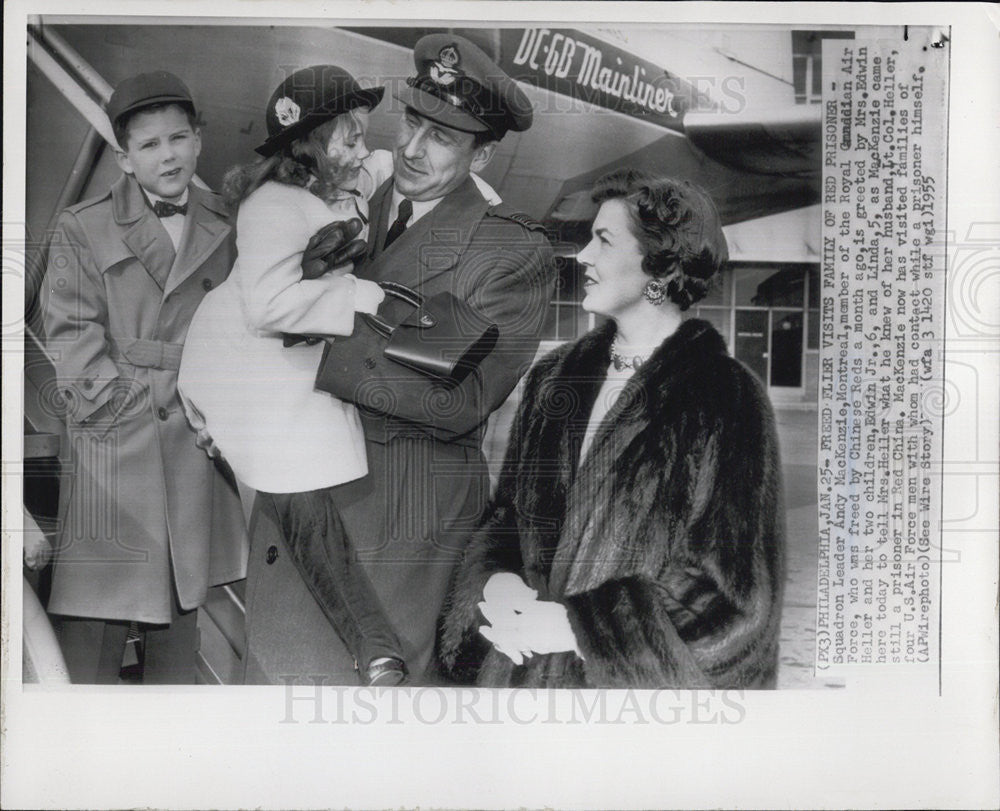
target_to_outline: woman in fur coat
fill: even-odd
[[[724,341],[707,321],[682,319],[681,313],[704,296],[728,253],[719,218],[709,197],[689,184],[623,170],[600,179],[592,196],[600,206],[589,243],[577,259],[586,269],[584,309],[610,318],[604,326],[544,357],[529,374],[496,493],[483,524],[472,539],[442,618],[439,653],[444,671],[455,680],[500,687],[773,688],[785,567],[779,455],[772,411],[762,383],[727,353]]]

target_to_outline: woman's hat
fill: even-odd
[[[333,65],[318,65],[305,68],[290,74],[273,92],[267,104],[266,113],[267,140],[254,151],[267,157],[331,119],[358,107],[375,108],[384,94],[384,87],[364,88],[344,69]]]

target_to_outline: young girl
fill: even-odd
[[[363,429],[353,406],[313,388],[324,345],[303,343],[285,348],[283,334],[350,335],[357,311],[375,313],[384,295],[377,284],[352,277],[349,263],[315,278],[302,270],[303,254],[313,233],[332,222],[350,221],[349,235],[365,227],[368,197],[393,171],[390,152],[369,153],[365,144],[368,112],[380,102],[384,88],[364,89],[342,68],[324,64],[294,72],[272,94],[266,110],[267,141],[256,150],[263,158],[228,172],[222,192],[231,208],[236,209],[238,258],[229,278],[204,298],[187,334],[178,383],[191,423],[211,438],[242,484],[274,495],[290,555],[324,613],[353,654],[367,684],[397,684],[406,676],[399,643],[349,549],[334,539],[345,537],[337,512],[327,496],[328,489],[367,474]]]

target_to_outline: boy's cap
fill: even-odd
[[[509,130],[524,131],[532,125],[532,104],[515,80],[509,76],[475,44],[460,36],[448,34],[431,34],[420,39],[413,48],[417,76],[406,79],[406,87],[400,87],[394,96],[420,114],[443,125],[465,132],[490,132],[498,140]]]
[[[254,151],[265,157],[272,155],[293,141],[304,136],[327,121],[358,107],[373,109],[379,104],[384,92],[384,87],[363,88],[348,71],[336,65],[316,65],[293,72],[273,92],[268,102],[265,115],[268,139]]]
[[[165,71],[154,71],[137,75],[124,80],[117,85],[107,105],[107,115],[114,125],[122,116],[139,108],[161,103],[179,103],[187,106],[194,110],[194,104],[190,92],[186,86],[177,76]]]

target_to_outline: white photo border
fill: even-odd
[[[356,693],[328,690],[318,724],[314,702],[291,703],[284,688],[81,688],[58,692],[20,688],[20,520],[21,356],[5,334],[23,315],[23,279],[7,269],[7,250],[24,218],[25,25],[31,15],[91,15],[122,22],[144,17],[212,25],[236,16],[251,24],[278,18],[301,24],[405,19],[410,23],[574,20],[574,25],[623,21],[678,24],[885,25],[901,24],[950,26],[952,50],[948,204],[948,230],[953,245],[967,244],[976,227],[994,235],[993,257],[1000,253],[1000,162],[996,161],[1000,101],[997,9],[978,4],[768,3],[526,3],[254,2],[18,2],[4,4],[4,104],[3,491],[3,807],[313,808],[460,807],[994,807],[999,803],[997,730],[998,634],[997,400],[1000,339],[994,331],[982,335],[978,388],[984,424],[967,427],[945,420],[945,456],[958,439],[977,454],[968,466],[993,494],[950,540],[962,549],[962,561],[945,569],[941,615],[943,662],[939,696],[879,683],[840,690],[724,694],[690,693],[610,697],[604,720],[592,712],[588,721],[568,690],[533,696],[524,691],[497,691],[497,716],[471,692],[428,689],[419,700],[402,699],[394,715],[389,697],[360,696],[375,708],[373,721]],[[1000,260],[995,257],[980,292],[979,310],[997,300]],[[353,702],[354,718],[337,715],[337,695]],[[482,721],[456,712],[462,701],[474,702]]]

